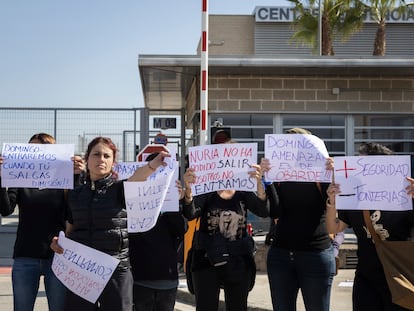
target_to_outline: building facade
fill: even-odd
[[[292,26],[292,8],[256,7],[252,15],[209,15],[209,55],[208,110],[210,127],[217,121],[231,129],[233,138],[239,142],[259,142],[259,153],[263,154],[265,133],[282,133],[289,127],[304,127],[324,140],[331,155],[355,155],[359,143],[373,141],[385,144],[399,154],[414,154],[414,15],[412,11],[399,17],[394,13],[390,15],[387,27],[387,57],[372,57],[376,25],[368,20],[360,33],[355,35],[347,42],[334,41],[335,56],[313,56],[310,47],[299,46],[291,40],[294,30]],[[200,59],[199,55],[139,55],[139,66],[146,107],[150,110],[184,109],[187,127],[193,129],[194,137],[187,143],[195,145],[199,144],[200,110]]]

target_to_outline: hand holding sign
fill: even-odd
[[[168,164],[164,169],[163,178],[157,178],[156,176],[153,178],[149,177],[148,180],[141,182],[124,182],[124,190],[128,221],[128,232],[144,232],[149,230],[155,226],[159,214],[164,204],[168,189],[170,186],[176,166],[177,162],[170,159],[166,159]]]
[[[177,188],[177,184],[171,182],[167,192],[166,197],[164,203],[162,207],[162,212],[166,212],[168,211],[175,212],[179,212],[179,192]],[[172,170],[173,174],[172,180],[178,181],[179,178],[178,173],[178,162],[175,160],[169,159],[166,166],[161,166],[156,169],[152,175],[148,177],[148,180],[152,180],[158,178],[162,178],[165,183],[165,179]],[[145,166],[149,163],[147,162],[119,162],[114,166],[114,170],[118,175],[119,180],[126,180],[134,173],[137,168]]]
[[[410,177],[408,177],[406,178],[409,183],[410,184],[406,187],[407,193],[407,194],[413,198],[414,200],[414,179]]]

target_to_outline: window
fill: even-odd
[[[354,138],[355,152],[357,152],[359,144],[363,142],[373,142],[380,143],[388,147],[396,153],[399,154],[408,154],[414,152],[414,117],[411,115],[358,115],[354,117]]]
[[[240,143],[254,142],[258,142],[258,151],[259,155],[263,154],[264,148],[264,135],[273,133],[273,114],[211,114],[211,119],[212,123],[217,120],[221,122],[224,127],[230,127],[231,131],[232,139]]]
[[[304,128],[310,131],[314,135],[324,140],[325,144],[330,155],[334,156],[337,155],[345,155],[346,151],[345,144],[346,140],[345,137],[345,116],[341,115],[285,115],[283,118],[283,133],[290,128],[297,127]]]

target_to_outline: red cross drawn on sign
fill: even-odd
[[[348,161],[344,160],[344,168],[335,170],[338,171],[344,171],[345,173],[345,178],[348,178],[348,171],[357,170],[354,168],[348,168],[347,166],[347,162]]]

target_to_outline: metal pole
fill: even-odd
[[[318,40],[319,56],[323,55],[322,54],[322,7],[321,2],[324,0],[319,0],[318,18]]]
[[[200,80],[201,81],[200,88],[200,138],[199,145],[206,145],[207,143],[208,131],[207,133],[208,123],[208,4],[208,0],[202,0],[202,20],[201,61],[201,66],[200,71],[201,75]]]

